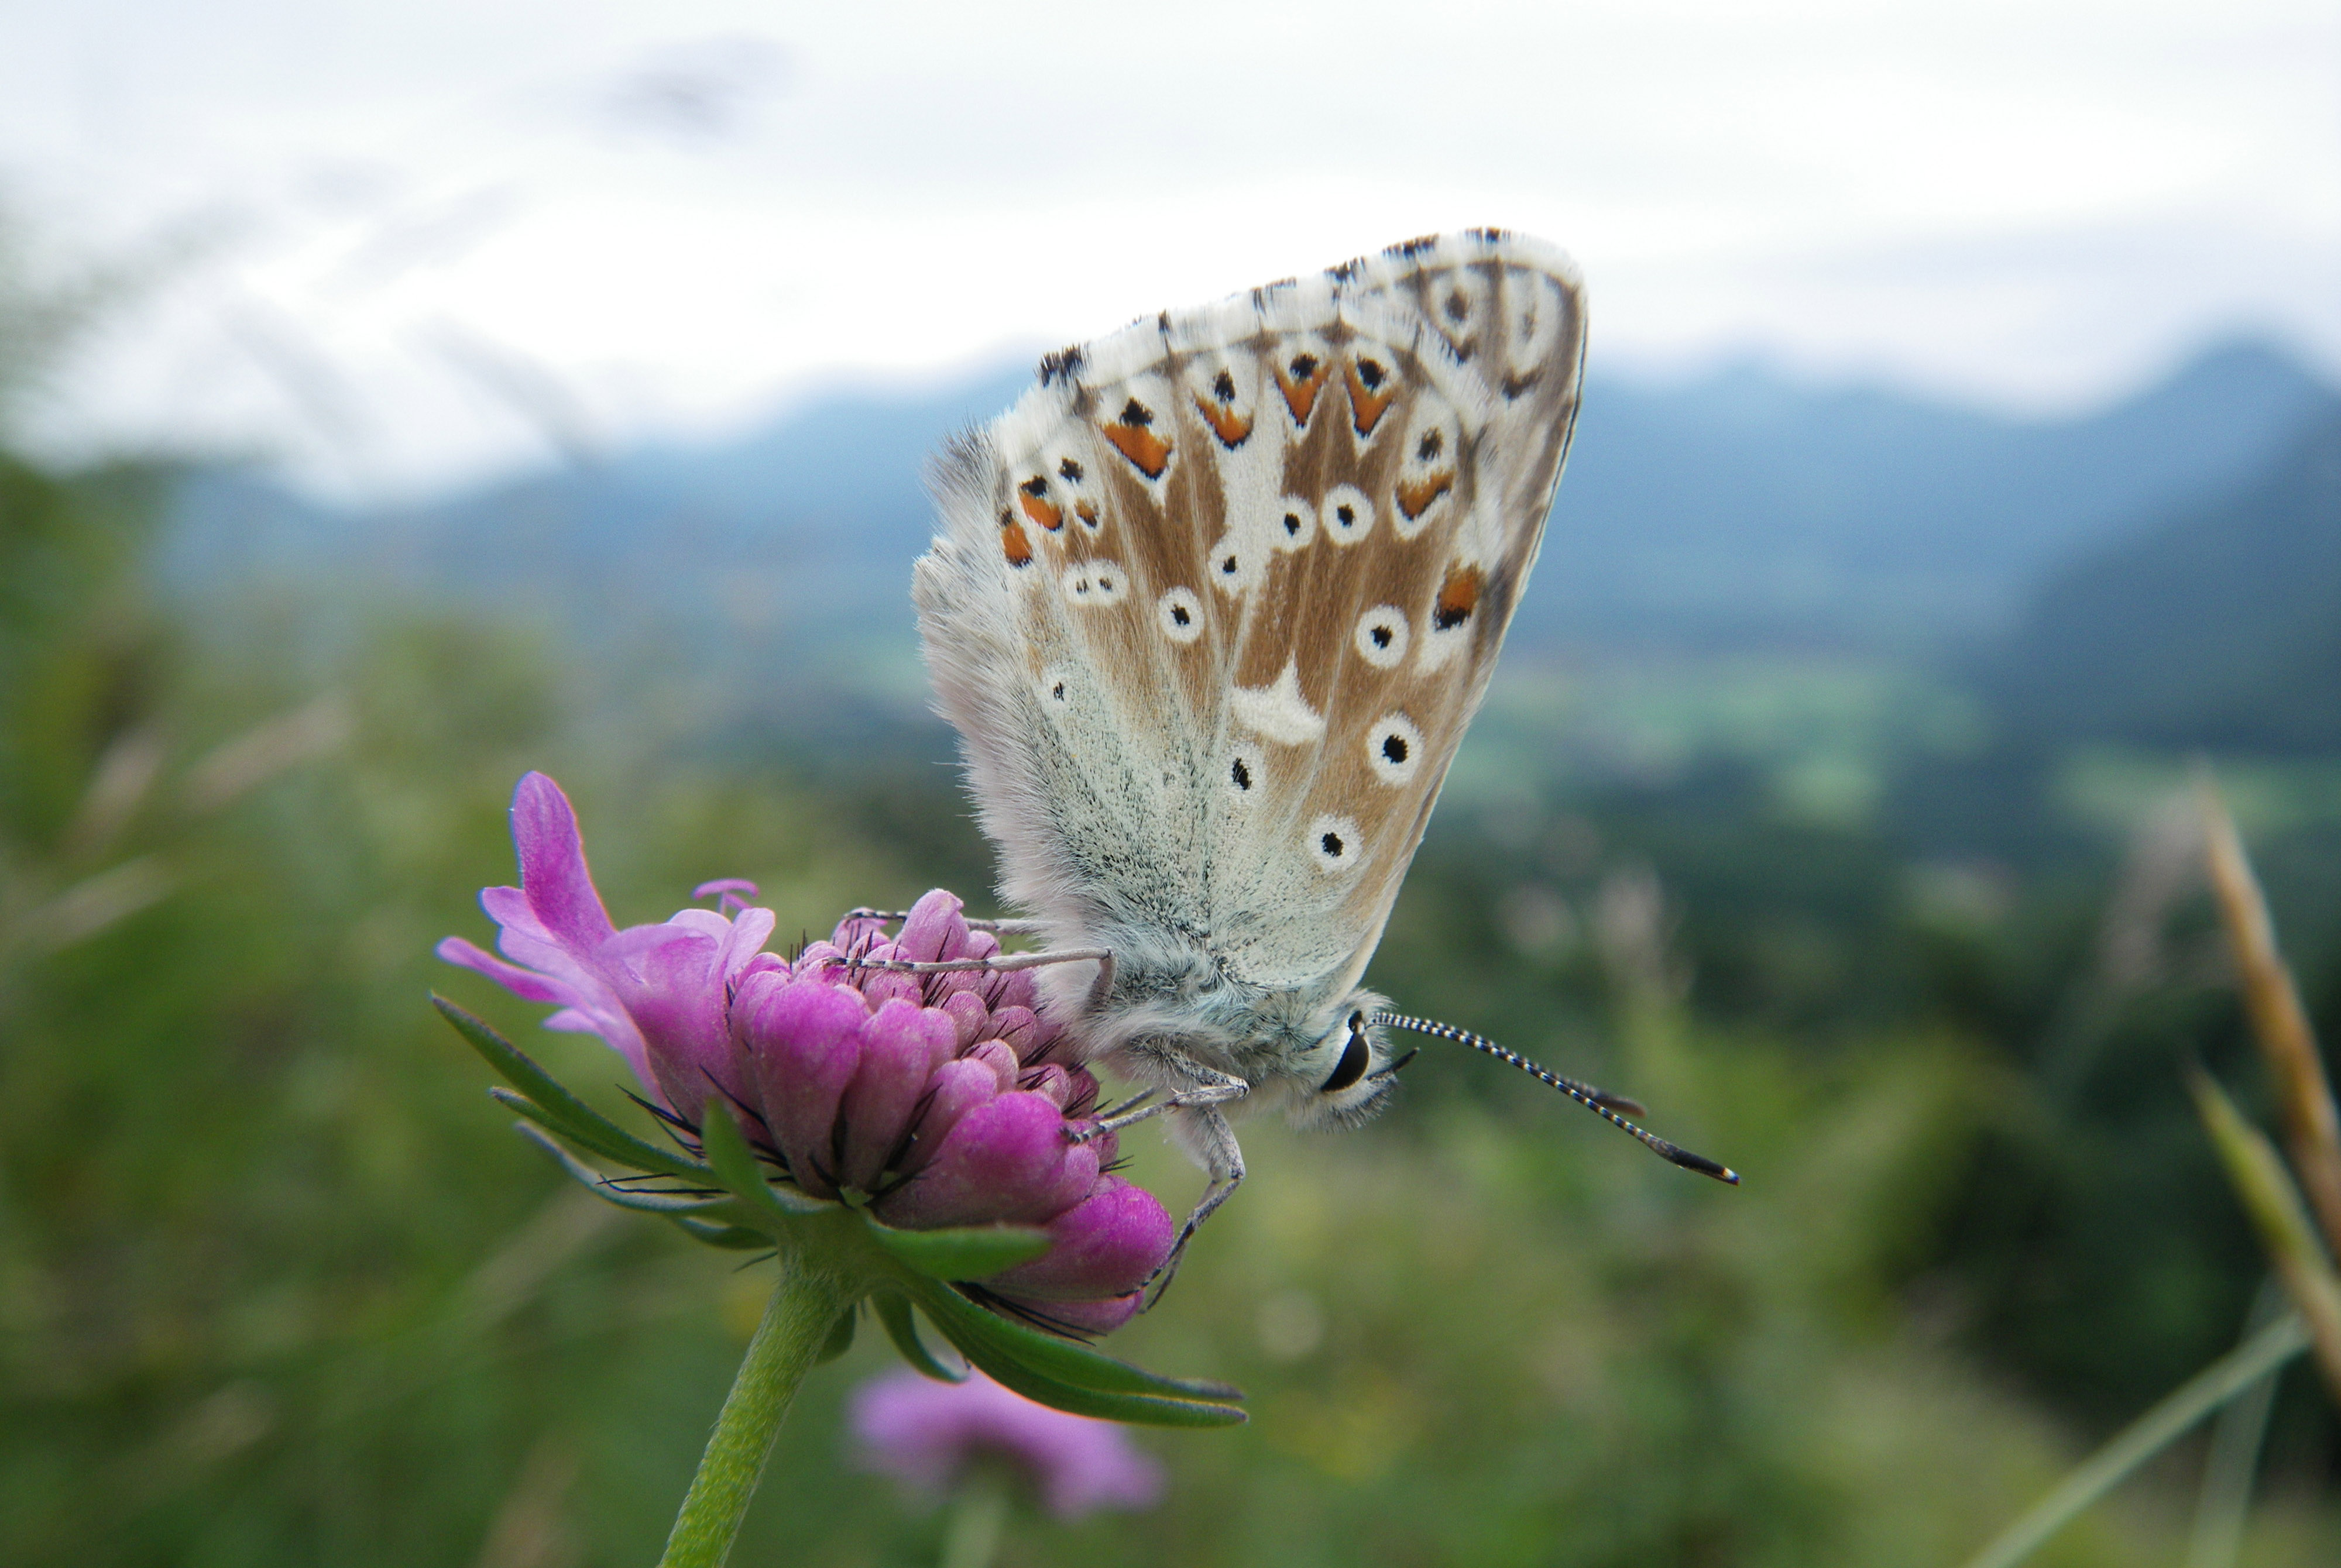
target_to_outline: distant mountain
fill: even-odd
[[[2151,528],[2069,564],[2037,593],[2017,633],[1994,660],[1993,681],[2007,714],[2028,731],[2060,739],[2097,738],[2146,745],[2282,752],[2341,752],[2341,417],[2327,417],[2294,442],[2261,472],[2224,496],[2170,511]]]
[[[810,652],[843,664],[872,650],[897,650],[905,670],[912,655],[907,575],[933,527],[922,474],[932,452],[949,433],[988,418],[1020,393],[1031,372],[1020,370],[924,396],[840,395],[814,403],[762,433],[724,446],[648,448],[603,462],[527,474],[425,502],[367,510],[334,509],[304,501],[259,476],[233,471],[203,475],[182,496],[165,570],[190,591],[243,590],[248,584],[288,578],[381,586],[426,599],[483,600],[622,640],[648,636],[694,660],[715,656],[734,666],[801,661]]]
[[[1523,601],[1516,638],[1521,647],[1827,643],[1923,650],[1978,639],[2014,619],[2034,585],[2064,562],[2116,538],[2126,525],[2262,468],[2312,420],[2341,411],[2341,398],[2278,350],[2242,343],[2200,357],[2154,391],[2085,419],[2027,422],[1878,390],[1814,389],[1748,369],[1669,389],[1595,377],[1538,577]],[[248,475],[213,474],[187,490],[171,557],[175,580],[196,592],[299,576],[483,601],[553,615],[622,646],[660,646],[783,705],[841,680],[915,694],[908,569],[933,528],[921,473],[944,437],[1007,406],[1030,379],[1022,370],[923,397],[843,396],[812,404],[753,438],[720,446],[646,450],[593,466],[531,474],[425,503],[359,511],[315,507]]]
[[[2341,397],[2286,353],[2258,343],[2235,343],[2200,356],[2151,391],[2088,417],[2029,422],[1872,389],[1808,389],[1747,369],[1676,390],[1600,384],[1590,389],[1538,578],[1522,607],[1523,631],[1598,643],[1842,642],[1919,648],[1986,636],[2015,617],[2027,593],[2048,571],[2152,514],[2261,468],[2316,416],[2341,409]]]

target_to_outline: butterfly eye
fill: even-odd
[[[1352,1086],[1363,1078],[1370,1060],[1370,1048],[1363,1031],[1354,1022],[1339,1063],[1320,1087],[1320,1093],[1337,1093]]]

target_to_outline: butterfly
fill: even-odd
[[[1385,1030],[1414,1027],[1493,1051],[1578,1097],[1679,1163],[1730,1175],[1621,1120],[1632,1103],[1542,1071],[1473,1035],[1401,1016],[1360,982],[1529,576],[1570,442],[1581,390],[1587,312],[1578,268],[1561,250],[1515,233],[1479,230],[1410,241],[1327,271],[1148,320],[1042,359],[1035,383],[1010,411],[947,448],[933,476],[942,530],[914,570],[914,598],[939,710],[958,729],[981,827],[999,849],[1002,897],[1033,918],[1004,925],[1044,938],[1044,994],[1078,1056],[1148,1087],[1145,1102],[1100,1124],[1113,1128],[1158,1114],[1211,1178],[1179,1249],[1245,1175],[1230,1109],[1270,1105],[1300,1126],[1356,1125],[1383,1108],[1400,1068]]]

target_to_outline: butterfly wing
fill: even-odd
[[[1004,894],[1073,936],[1154,931],[1210,955],[1231,978],[1270,990],[1335,995],[1353,985],[1370,956],[1533,563],[1579,403],[1584,324],[1581,287],[1565,255],[1524,236],[1479,231],[1405,244],[1322,274],[1151,320],[1042,362],[1039,382],[1011,411],[947,452],[937,483],[946,531],[919,565],[914,590],[941,707],[962,734],[982,827],[1002,847]]]

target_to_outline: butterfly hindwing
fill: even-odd
[[[1208,950],[1233,978],[1269,989],[1339,990],[1354,982],[1370,957],[1533,561],[1575,412],[1584,320],[1573,267],[1555,251],[1523,238],[1480,232],[1405,245],[1327,273],[1152,320],[1044,362],[1040,386],[948,457],[940,486],[948,531],[920,566],[916,597],[941,706],[964,737],[985,829],[1002,845],[1006,895],[1075,932],[1109,921],[1178,932]]]

